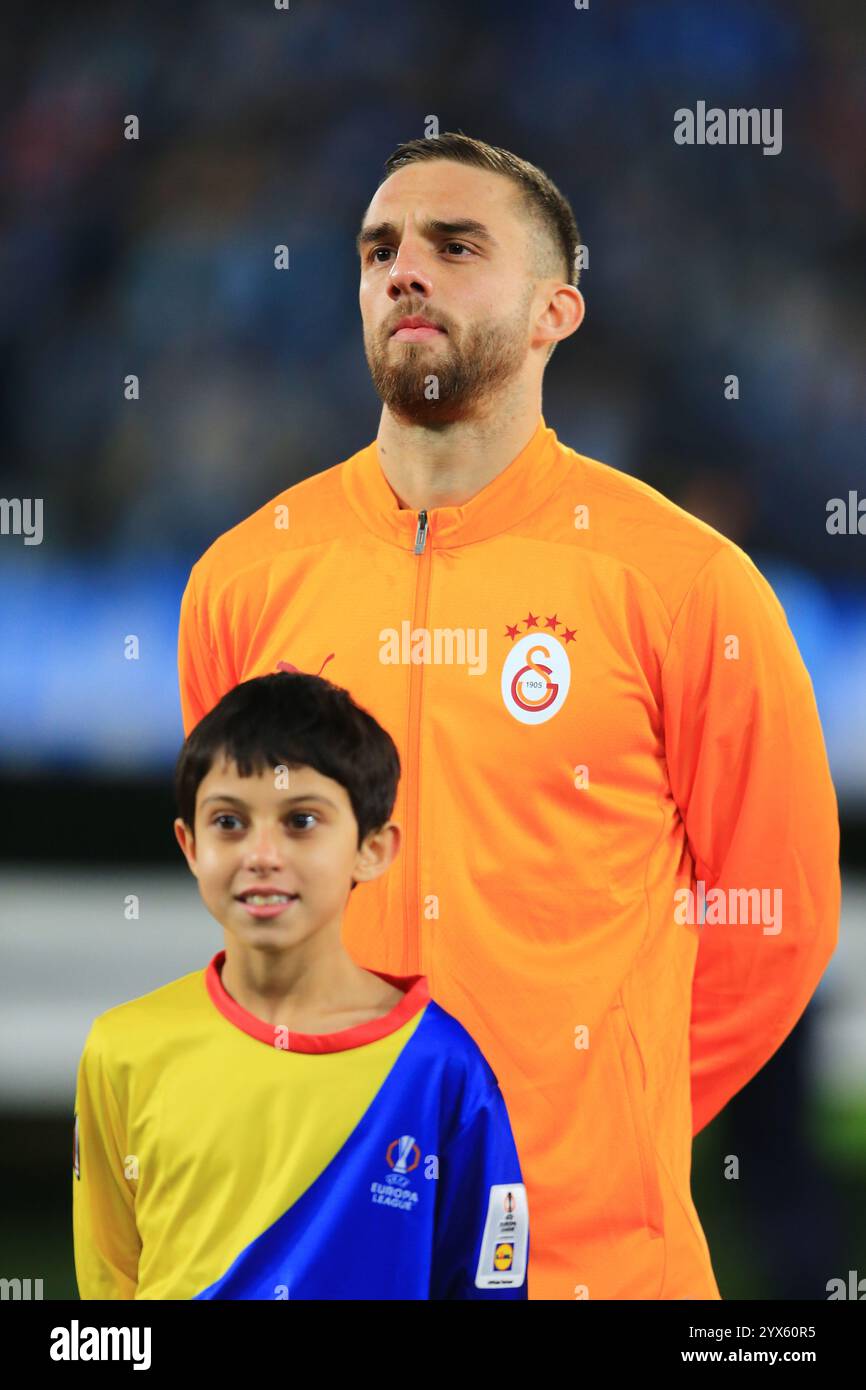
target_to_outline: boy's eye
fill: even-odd
[[[235,822],[239,825],[241,820],[236,814],[226,812],[215,814],[212,823],[220,829],[230,831],[236,828],[234,825],[226,824],[226,822]],[[306,826],[295,824],[299,821],[311,821],[316,822],[317,818],[314,813],[306,812],[295,812],[288,817],[293,829],[307,829]]]

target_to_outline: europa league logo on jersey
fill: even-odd
[[[501,683],[502,696],[507,709],[519,721],[526,724],[540,724],[555,716],[564,702],[570,686],[571,670],[566,648],[555,634],[556,625],[564,628],[563,637],[566,643],[575,640],[575,631],[554,618],[547,618],[547,630],[528,631],[515,642],[504,660]],[[539,624],[531,613],[526,621],[530,627]],[[507,634],[514,638],[519,628],[507,627]]]
[[[412,1135],[404,1135],[397,1139],[393,1140],[388,1147],[386,1154],[386,1160],[390,1167],[397,1173],[409,1173],[420,1163],[420,1150]]]

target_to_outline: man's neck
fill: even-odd
[[[505,412],[494,419],[462,421],[435,430],[399,421],[384,406],[377,437],[377,449],[382,470],[401,507],[414,510],[463,505],[496,478],[524,449],[537,429],[541,414],[537,399],[531,408],[509,415]]]

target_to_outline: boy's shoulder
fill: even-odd
[[[454,1054],[470,1065],[482,1064],[483,1068],[488,1065],[480,1048],[464,1025],[456,1017],[431,997],[427,1004],[425,1019],[426,1029],[430,1043],[448,1042]]]
[[[112,1007],[97,1015],[92,1024],[85,1049],[89,1053],[132,1061],[144,1051],[151,1051],[155,1045],[175,1041],[178,1032],[196,1028],[201,1018],[208,1016],[208,1003],[203,970],[199,969],[133,999]]]
[[[444,1080],[461,1093],[469,1103],[479,1104],[490,1091],[498,1089],[498,1079],[479,1046],[468,1031],[454,1016],[432,999],[427,1004],[421,1026],[415,1032],[413,1042],[417,1059],[422,1066],[441,1064]]]

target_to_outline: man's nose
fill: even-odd
[[[408,241],[404,239],[399,246],[388,276],[388,293],[392,299],[398,299],[401,294],[415,293],[427,297],[432,291],[433,287],[420,242],[414,239]]]

